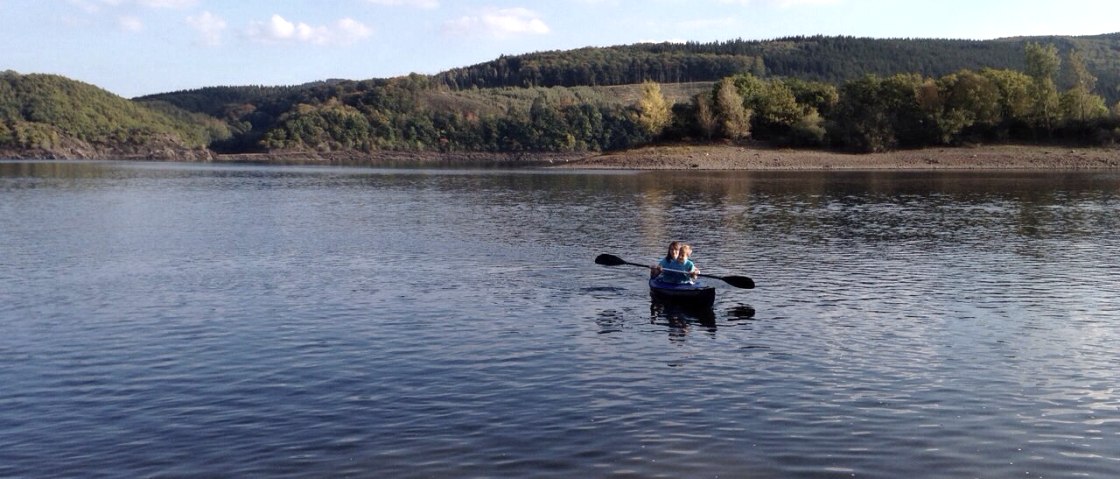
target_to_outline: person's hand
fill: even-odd
[[[691,278],[694,279],[698,278],[700,272],[698,268],[693,268],[693,269],[690,274]]]

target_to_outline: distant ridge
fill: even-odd
[[[204,158],[215,153],[277,153],[365,155],[381,152],[536,154],[623,150],[656,142],[761,142],[775,145],[867,151],[1012,141],[1110,145],[1120,142],[1120,32],[1088,36],[1043,36],[977,40],[955,39],[882,39],[841,36],[799,36],[765,40],[638,44],[511,55],[434,74],[360,80],[328,79],[292,86],[216,86],[124,99],[93,86],[56,76],[3,72],[0,83],[0,154],[22,157],[71,157],[142,156],[162,158]],[[1028,49],[1054,59],[1036,84],[1025,72]],[[725,79],[734,82],[733,90],[715,85]]]
[[[1089,36],[1043,36],[1004,38],[991,40],[919,39],[882,39],[841,36],[801,36],[762,40],[736,40],[706,43],[664,43],[582,48],[571,50],[538,52],[509,56],[478,64],[449,70],[435,75],[436,81],[453,89],[546,86],[601,86],[639,83],[648,80],[665,83],[715,81],[730,74],[747,71],[759,76],[791,77],[837,84],[868,74],[883,76],[903,72],[937,77],[963,69],[997,68],[1021,70],[1024,66],[1024,48],[1027,42],[1053,43],[1063,55],[1076,48],[1082,51],[1089,67],[1104,86],[1120,85],[1120,32]],[[1120,92],[1108,87],[1099,92],[1112,102],[1120,99]]]

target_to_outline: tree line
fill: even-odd
[[[1120,101],[1120,55],[1120,34],[1078,37],[1047,37],[988,40],[936,39],[879,39],[844,36],[799,36],[765,40],[642,44],[533,53],[501,57],[495,60],[436,74],[435,82],[452,89],[588,85],[593,86],[633,84],[649,81],[662,83],[715,81],[738,73],[814,80],[838,85],[868,74],[887,76],[903,71],[937,78],[963,69],[977,70],[984,68],[1021,70],[1026,67],[1022,52],[1028,42],[1054,44],[1063,55],[1075,50],[1082,52],[1087,65],[1101,76],[1101,83],[1114,86],[1100,93],[1110,102]],[[1072,85],[1072,77],[1057,78],[1058,85],[1066,89]]]
[[[153,138],[175,137],[174,144],[223,152],[411,150],[415,151],[568,152],[619,150],[653,142],[760,141],[775,145],[867,151],[1009,141],[1111,144],[1117,142],[1120,105],[1102,95],[1091,57],[1102,55],[1078,49],[1064,51],[1053,43],[1025,42],[1019,52],[1021,68],[991,67],[961,68],[935,76],[918,72],[880,74],[869,72],[840,83],[775,74],[770,53],[764,66],[753,53],[775,47],[773,42],[735,42],[715,44],[643,45],[631,48],[646,55],[686,56],[696,49],[695,63],[719,54],[752,58],[710,81],[684,84],[649,78],[653,63],[632,64],[635,84],[616,86],[591,85],[478,87],[472,80],[450,85],[449,78],[469,79],[474,66],[459,72],[357,81],[334,80],[287,87],[213,87],[126,100],[92,86],[50,75],[0,74],[0,148],[48,148],[61,146],[67,136],[92,144],[141,144]],[[523,75],[525,58],[504,57],[494,64],[504,66],[506,75]],[[812,37],[815,45],[843,46],[852,39]],[[577,55],[608,55],[605,49],[586,49]],[[582,69],[567,74],[578,78]]]
[[[1120,139],[1117,122],[1120,106],[1107,107],[1104,98],[1094,92],[1097,81],[1079,51],[1072,51],[1064,61],[1055,46],[1029,42],[1023,51],[1025,71],[992,68],[964,69],[935,78],[909,72],[887,76],[865,75],[839,85],[795,78],[762,77],[746,72],[724,77],[707,89],[680,102],[666,99],[658,82],[641,82],[633,102],[621,102],[591,87],[552,87],[449,90],[435,78],[415,75],[377,83],[340,83],[322,87],[274,119],[256,141],[267,150],[309,149],[322,151],[403,149],[439,151],[554,152],[617,150],[658,141],[740,141],[749,139],[785,146],[845,149],[864,152],[930,146],[1012,141],[1111,144]],[[1063,70],[1069,70],[1074,84],[1062,90],[1057,84]]]
[[[231,133],[225,123],[205,114],[187,111],[161,102],[143,104],[126,100],[97,87],[54,75],[34,74],[22,75],[12,71],[0,72],[0,148],[19,150],[56,150],[77,144],[93,147],[141,146],[155,142],[185,148],[204,148],[215,140],[229,137]]]

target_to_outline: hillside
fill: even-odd
[[[992,40],[884,39],[815,36],[756,41],[644,44],[515,55],[431,75],[411,75],[389,79],[327,80],[296,86],[217,86],[125,100],[90,85],[54,76],[4,73],[0,82],[0,153],[24,156],[103,157],[108,155],[159,156],[158,152],[270,153],[281,152],[368,154],[375,152],[494,153],[562,153],[611,151],[667,142],[760,142],[772,145],[867,151],[997,142],[1033,142],[1111,145],[1120,140],[1120,34],[1079,37],[1035,37]],[[1034,69],[1027,58],[1034,46]]]
[[[94,158],[128,156],[164,156],[177,157],[184,151],[204,149],[214,139],[229,135],[227,127],[219,121],[201,114],[193,113],[161,103],[142,104],[119,97],[97,87],[55,75],[23,75],[9,71],[0,73],[0,149],[7,156],[52,156]]]
[[[503,57],[492,61],[452,70],[436,75],[436,81],[453,89],[548,86],[613,85],[633,84],[648,80],[664,83],[711,82],[740,72],[749,72],[757,76],[790,77],[839,85],[867,74],[885,76],[902,72],[938,77],[964,69],[977,70],[983,68],[1022,70],[1025,65],[1023,51],[1028,42],[1054,44],[1063,56],[1075,48],[1084,52],[1089,67],[1103,86],[1099,91],[1111,104],[1120,100],[1120,33],[1075,37],[1024,37],[989,40],[913,39],[884,39],[814,36],[750,41],[742,40],[708,43],[659,43],[545,52]],[[1059,84],[1068,87],[1069,78]]]

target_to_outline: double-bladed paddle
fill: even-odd
[[[752,289],[756,286],[751,278],[744,276],[720,276],[705,274],[699,274],[699,276],[721,280],[734,287],[746,289]],[[628,262],[616,256],[608,254],[601,254],[594,259],[596,264],[608,266],[629,265],[647,268],[650,266],[636,263]],[[665,270],[687,274],[689,272],[668,269]]]

